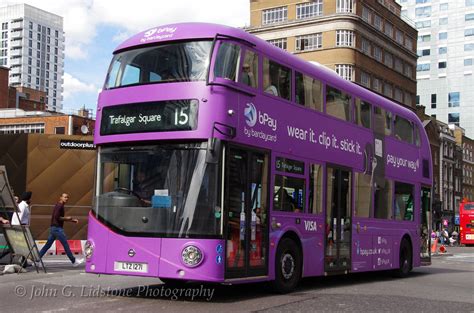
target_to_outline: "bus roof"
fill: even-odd
[[[294,69],[309,75],[314,75],[319,79],[332,86],[341,89],[346,92],[389,110],[395,114],[406,117],[411,117],[411,120],[417,123],[420,128],[424,128],[421,122],[414,112],[405,107],[390,100],[378,94],[356,84],[341,78],[337,73],[323,65],[306,61],[261,39],[238,28],[222,25],[210,23],[201,23],[194,22],[190,23],[180,23],[158,26],[139,33],[121,43],[115,50],[113,54],[136,47],[150,46],[160,43],[183,40],[202,39],[211,39],[215,38],[217,34],[229,37],[234,37],[255,47],[269,57]]]

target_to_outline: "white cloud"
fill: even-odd
[[[68,73],[64,73],[64,91],[63,95],[65,100],[66,100],[71,97],[73,97],[74,94],[79,93],[92,93],[96,94],[99,92],[99,88],[93,84],[89,84],[79,80]]]
[[[132,34],[160,25],[179,22],[207,22],[218,23],[237,27],[244,26],[249,23],[249,15],[250,7],[249,0],[181,0],[168,2],[144,0],[134,0],[132,6],[129,1],[121,0],[67,0],[63,1],[51,0],[28,0],[28,4],[64,17],[64,30],[66,34],[66,57],[74,59],[82,59],[87,57],[87,45],[91,44],[97,34],[97,27],[101,25],[117,27],[117,35],[110,39],[114,41],[125,38],[125,35]],[[6,4],[24,3],[24,0],[0,0],[0,6]]]

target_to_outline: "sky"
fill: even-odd
[[[25,3],[63,17],[66,41],[65,56],[63,110],[75,110],[84,107],[95,110],[98,95],[105,79],[106,72],[111,59],[113,50],[123,41],[137,33],[156,26],[180,22],[209,22],[238,27],[249,26],[250,0],[176,0],[172,1],[154,0],[135,0],[131,1],[117,0],[29,0],[25,1],[7,0],[0,0],[0,6],[11,4]]]

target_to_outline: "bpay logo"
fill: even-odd
[[[252,103],[248,103],[246,108],[244,110],[244,115],[248,126],[251,127],[255,126],[255,125],[257,121],[257,111],[255,105]]]

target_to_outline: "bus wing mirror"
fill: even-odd
[[[206,163],[215,164],[217,164],[219,160],[220,150],[221,152],[222,141],[219,139],[215,138],[211,138],[209,139],[208,140],[208,145],[206,153]]]

